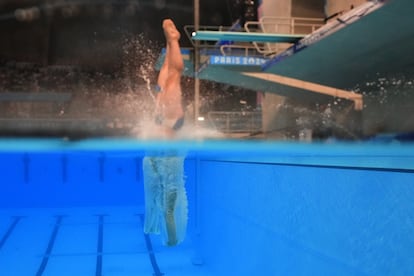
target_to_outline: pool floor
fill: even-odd
[[[147,275],[210,275],[203,266],[192,265],[192,260],[194,253],[189,237],[179,246],[169,248],[162,245],[159,236],[143,235],[143,215],[142,208],[125,207],[107,208],[88,207],[88,208],[44,209],[0,209],[0,275],[7,276],[51,276],[78,275],[85,276],[114,275],[118,276]]]

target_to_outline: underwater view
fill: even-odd
[[[410,54],[414,44],[414,2],[407,0],[191,0],[61,0],[1,0],[0,5],[0,246],[0,276],[90,276],[181,275],[185,276],[272,275],[413,275],[414,187],[414,55]]]

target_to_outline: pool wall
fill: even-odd
[[[199,249],[206,265],[211,266],[216,275],[414,275],[414,203],[414,170],[408,169],[387,168],[386,166],[364,167],[364,160],[376,159],[375,164],[395,167],[396,160],[403,163],[412,161],[412,157],[382,156],[377,151],[376,156],[361,152],[359,158],[354,156],[355,162],[343,151],[343,161],[339,155],[335,159],[337,163],[347,163],[349,166],[329,166],[332,156],[316,151],[307,158],[297,157],[291,156],[288,163],[273,163],[253,158],[248,162],[237,160],[199,160],[198,166],[199,196],[200,200],[199,215]],[[319,160],[320,165],[315,164],[315,160]]]
[[[0,168],[2,176],[2,192],[0,196],[0,206],[11,208],[60,207],[94,206],[107,205],[143,205],[143,191],[142,187],[141,158],[135,157],[116,157],[112,158],[103,153],[74,154],[33,152],[29,153],[22,153],[1,153],[0,158]]]
[[[137,206],[137,212],[143,212],[144,198],[142,163],[142,155],[133,153],[115,152],[83,152],[79,153],[61,152],[4,152],[0,153],[0,171],[1,175],[0,190],[0,208],[56,208],[79,207],[122,206]],[[194,226],[194,220],[194,185],[188,184],[187,190],[189,201],[190,230]],[[195,183],[195,163],[193,159],[189,159],[185,161],[186,182]]]

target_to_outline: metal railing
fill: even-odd
[[[258,21],[247,21],[243,27],[227,26],[199,26],[199,30],[204,31],[235,31],[258,32],[267,33],[290,34],[308,34],[313,32],[324,25],[324,19],[320,18],[285,17],[278,17],[264,16]],[[257,55],[272,56],[288,48],[292,44],[286,43],[259,43],[255,42],[251,43],[234,43],[230,41],[223,41],[219,42],[211,41],[200,41],[200,49],[215,50],[220,54],[225,56],[230,55],[241,55],[248,56]],[[185,25],[184,30],[186,35],[194,47],[195,45],[192,39],[192,34],[195,30],[193,25]]]
[[[315,18],[293,17],[282,17],[264,16],[258,21],[247,21],[244,26],[245,30],[249,32],[255,31],[255,29],[251,29],[251,26],[258,25],[260,26],[260,30],[265,33],[277,33],[300,34],[307,34],[313,32],[323,25],[324,25],[324,18]]]
[[[246,32],[260,32],[267,33],[290,34],[309,34],[315,31],[319,28],[325,24],[324,19],[320,18],[287,17],[280,17],[264,16],[258,21],[249,21],[245,23],[244,27]],[[258,52],[262,54],[267,56],[271,56],[276,54],[286,49],[292,45],[289,43],[262,43],[252,42]]]
[[[257,132],[262,130],[262,113],[259,111],[247,111],[249,112],[237,111],[233,112],[229,111],[211,111],[207,113],[208,123],[218,130],[224,133],[252,133]]]
[[[218,41],[220,42],[212,41],[199,41],[199,46],[201,50],[201,55],[215,53],[219,55],[227,56],[231,55],[252,56],[262,55],[256,51],[256,47],[250,43],[234,43],[231,41]],[[210,26],[199,26],[199,31],[244,31],[243,27],[236,28],[233,26]],[[195,30],[193,25],[184,25],[184,31],[187,37],[190,41],[195,48],[195,44],[192,38],[192,34]]]
[[[202,25],[204,26],[199,26],[199,30],[202,31],[228,31],[232,30],[232,26],[218,26]],[[194,46],[196,45],[195,44],[192,38],[192,33],[196,31],[194,25],[185,25],[184,27],[184,31],[187,37],[192,44]],[[206,41],[200,41],[200,47],[203,48],[217,48],[217,44],[216,42]]]

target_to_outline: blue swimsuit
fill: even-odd
[[[176,131],[182,128],[182,127],[184,123],[184,117],[182,117],[176,120],[177,121],[170,120],[166,120],[162,115],[159,115],[155,116],[155,123],[158,125],[163,125],[169,127],[173,130]]]
[[[168,127],[175,131],[181,129],[184,123],[184,117],[180,117],[180,118],[174,121],[175,120],[165,119],[161,114],[157,114],[155,117],[155,123],[160,126],[163,125]],[[160,86],[156,85],[154,90],[157,93],[163,92]]]

